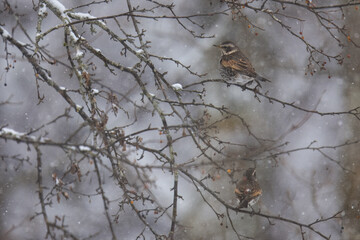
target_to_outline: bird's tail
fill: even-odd
[[[266,78],[262,77],[259,75],[258,74],[255,78],[256,81],[268,82],[272,82]]]
[[[245,199],[239,203],[238,208],[248,208],[248,200]]]

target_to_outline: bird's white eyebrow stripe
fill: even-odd
[[[225,55],[229,55],[234,53],[238,51],[239,50],[235,49],[229,52],[226,52]]]

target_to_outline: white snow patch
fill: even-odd
[[[2,128],[0,132],[0,135],[8,135],[13,136],[18,139],[23,138],[29,139],[43,143],[49,142],[52,141],[48,138],[44,137],[40,137],[40,138],[35,136],[27,135],[27,133],[24,133],[18,132],[12,129],[8,128]]]
[[[78,48],[76,50],[75,59],[79,59],[83,57],[84,56],[84,52],[82,51]]]
[[[49,0],[46,2],[52,6],[52,7],[57,9],[60,13],[61,12],[62,15],[66,17],[65,13],[64,13],[66,10],[65,6],[63,4],[56,0]]]
[[[11,36],[8,31],[1,27],[0,27],[2,30],[3,31],[2,36],[3,38],[7,38],[11,37]]]
[[[67,147],[71,150],[72,150],[76,151],[76,147],[72,146]]]
[[[79,39],[71,29],[70,27],[69,29],[69,34],[71,39],[75,44]]]
[[[88,13],[83,13],[78,12],[74,13],[70,13],[69,15],[74,18],[81,20],[94,19],[98,18],[94,16],[92,16],[92,15]],[[105,22],[101,20],[95,20],[99,23],[104,26],[106,26]]]
[[[83,107],[84,106],[78,105],[76,105],[76,111],[79,112]]]
[[[27,46],[28,48],[30,47],[33,48],[28,44],[24,43],[20,41],[16,41],[23,46]]]
[[[77,16],[78,18],[85,19],[92,19],[97,18],[88,13],[84,13],[76,12],[78,13],[73,13],[70,15]]]
[[[45,4],[43,3],[41,3],[38,11],[38,15],[44,17],[45,17],[47,13],[47,8]]]
[[[91,151],[91,148],[87,146],[80,145],[79,148],[80,151]]]
[[[176,91],[183,90],[183,88],[181,84],[177,83],[176,83],[172,85],[172,88]]]
[[[2,128],[0,132],[0,135],[4,134],[9,135],[13,135],[17,137],[20,137],[25,135],[25,133],[21,133],[9,128]]]
[[[99,90],[97,89],[91,89],[91,93],[94,94],[98,94],[99,92]]]

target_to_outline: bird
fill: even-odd
[[[220,48],[221,52],[220,66],[221,66],[220,70],[220,74],[225,81],[232,81],[239,80],[239,76],[250,78],[250,81],[247,80],[245,85],[251,84],[254,80],[261,88],[260,82],[271,82],[271,81],[257,74],[249,59],[242,53],[238,46],[236,46],[233,42],[229,41],[225,41],[218,45],[212,45],[215,47]]]
[[[243,175],[243,179],[239,182],[237,184],[235,189],[235,193],[240,202],[239,203],[238,208],[246,208],[250,207],[256,203],[259,199],[262,194],[262,190],[256,179],[256,169],[254,168],[250,168],[246,170],[246,171]]]

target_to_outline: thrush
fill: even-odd
[[[257,74],[249,59],[246,57],[234,43],[229,41],[225,41],[219,45],[214,45],[215,47],[220,48],[221,52],[220,69],[220,74],[224,80],[228,81],[232,81],[239,80],[239,76],[244,76],[251,79],[245,85],[253,81],[255,81],[261,87],[260,82],[269,82],[271,81]]]
[[[256,179],[256,169],[254,168],[249,168],[243,175],[243,179],[236,185],[235,192],[236,195],[240,201],[239,206],[239,208],[247,208],[255,204],[259,199],[262,193],[262,190]]]

